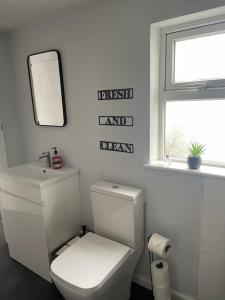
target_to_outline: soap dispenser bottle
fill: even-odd
[[[52,150],[53,148],[53,153],[54,153],[52,157],[52,165],[53,169],[58,169],[62,168],[62,159],[60,155],[58,154],[57,147],[53,147]]]

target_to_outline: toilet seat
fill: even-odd
[[[72,292],[82,295],[89,294],[94,292],[100,288],[124,262],[131,253],[132,252],[131,248],[96,234],[90,232],[77,241],[54,260],[51,265],[51,275],[59,281],[60,281],[62,285],[74,291]]]

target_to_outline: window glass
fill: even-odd
[[[166,103],[165,137],[165,155],[168,155],[172,158],[186,158],[188,154],[186,149],[188,144],[195,141],[205,144],[206,148],[206,151],[202,158],[207,161],[225,162],[225,138],[224,134],[225,122],[225,100],[201,100],[189,101],[172,101]]]
[[[216,34],[188,39],[181,41],[176,41],[174,47],[174,83],[191,82],[209,80],[221,79],[225,78],[225,33]]]

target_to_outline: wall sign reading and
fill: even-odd
[[[127,153],[133,153],[134,151],[134,145],[132,144],[127,143],[123,143],[107,141],[100,141],[100,150],[113,151]]]
[[[99,125],[112,126],[133,126],[133,116],[99,116]]]
[[[124,89],[120,89],[106,90],[102,90],[98,91],[98,100],[116,100],[129,99],[133,99],[133,88],[128,88]]]

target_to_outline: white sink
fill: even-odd
[[[0,177],[3,178],[10,180],[9,179],[29,185],[35,185],[41,187],[45,186],[50,185],[59,181],[63,180],[67,177],[75,174],[77,170],[69,168],[63,168],[59,170],[55,170],[50,168],[43,167],[43,166],[37,163],[29,163],[27,164],[21,165],[3,170],[0,173]]]

